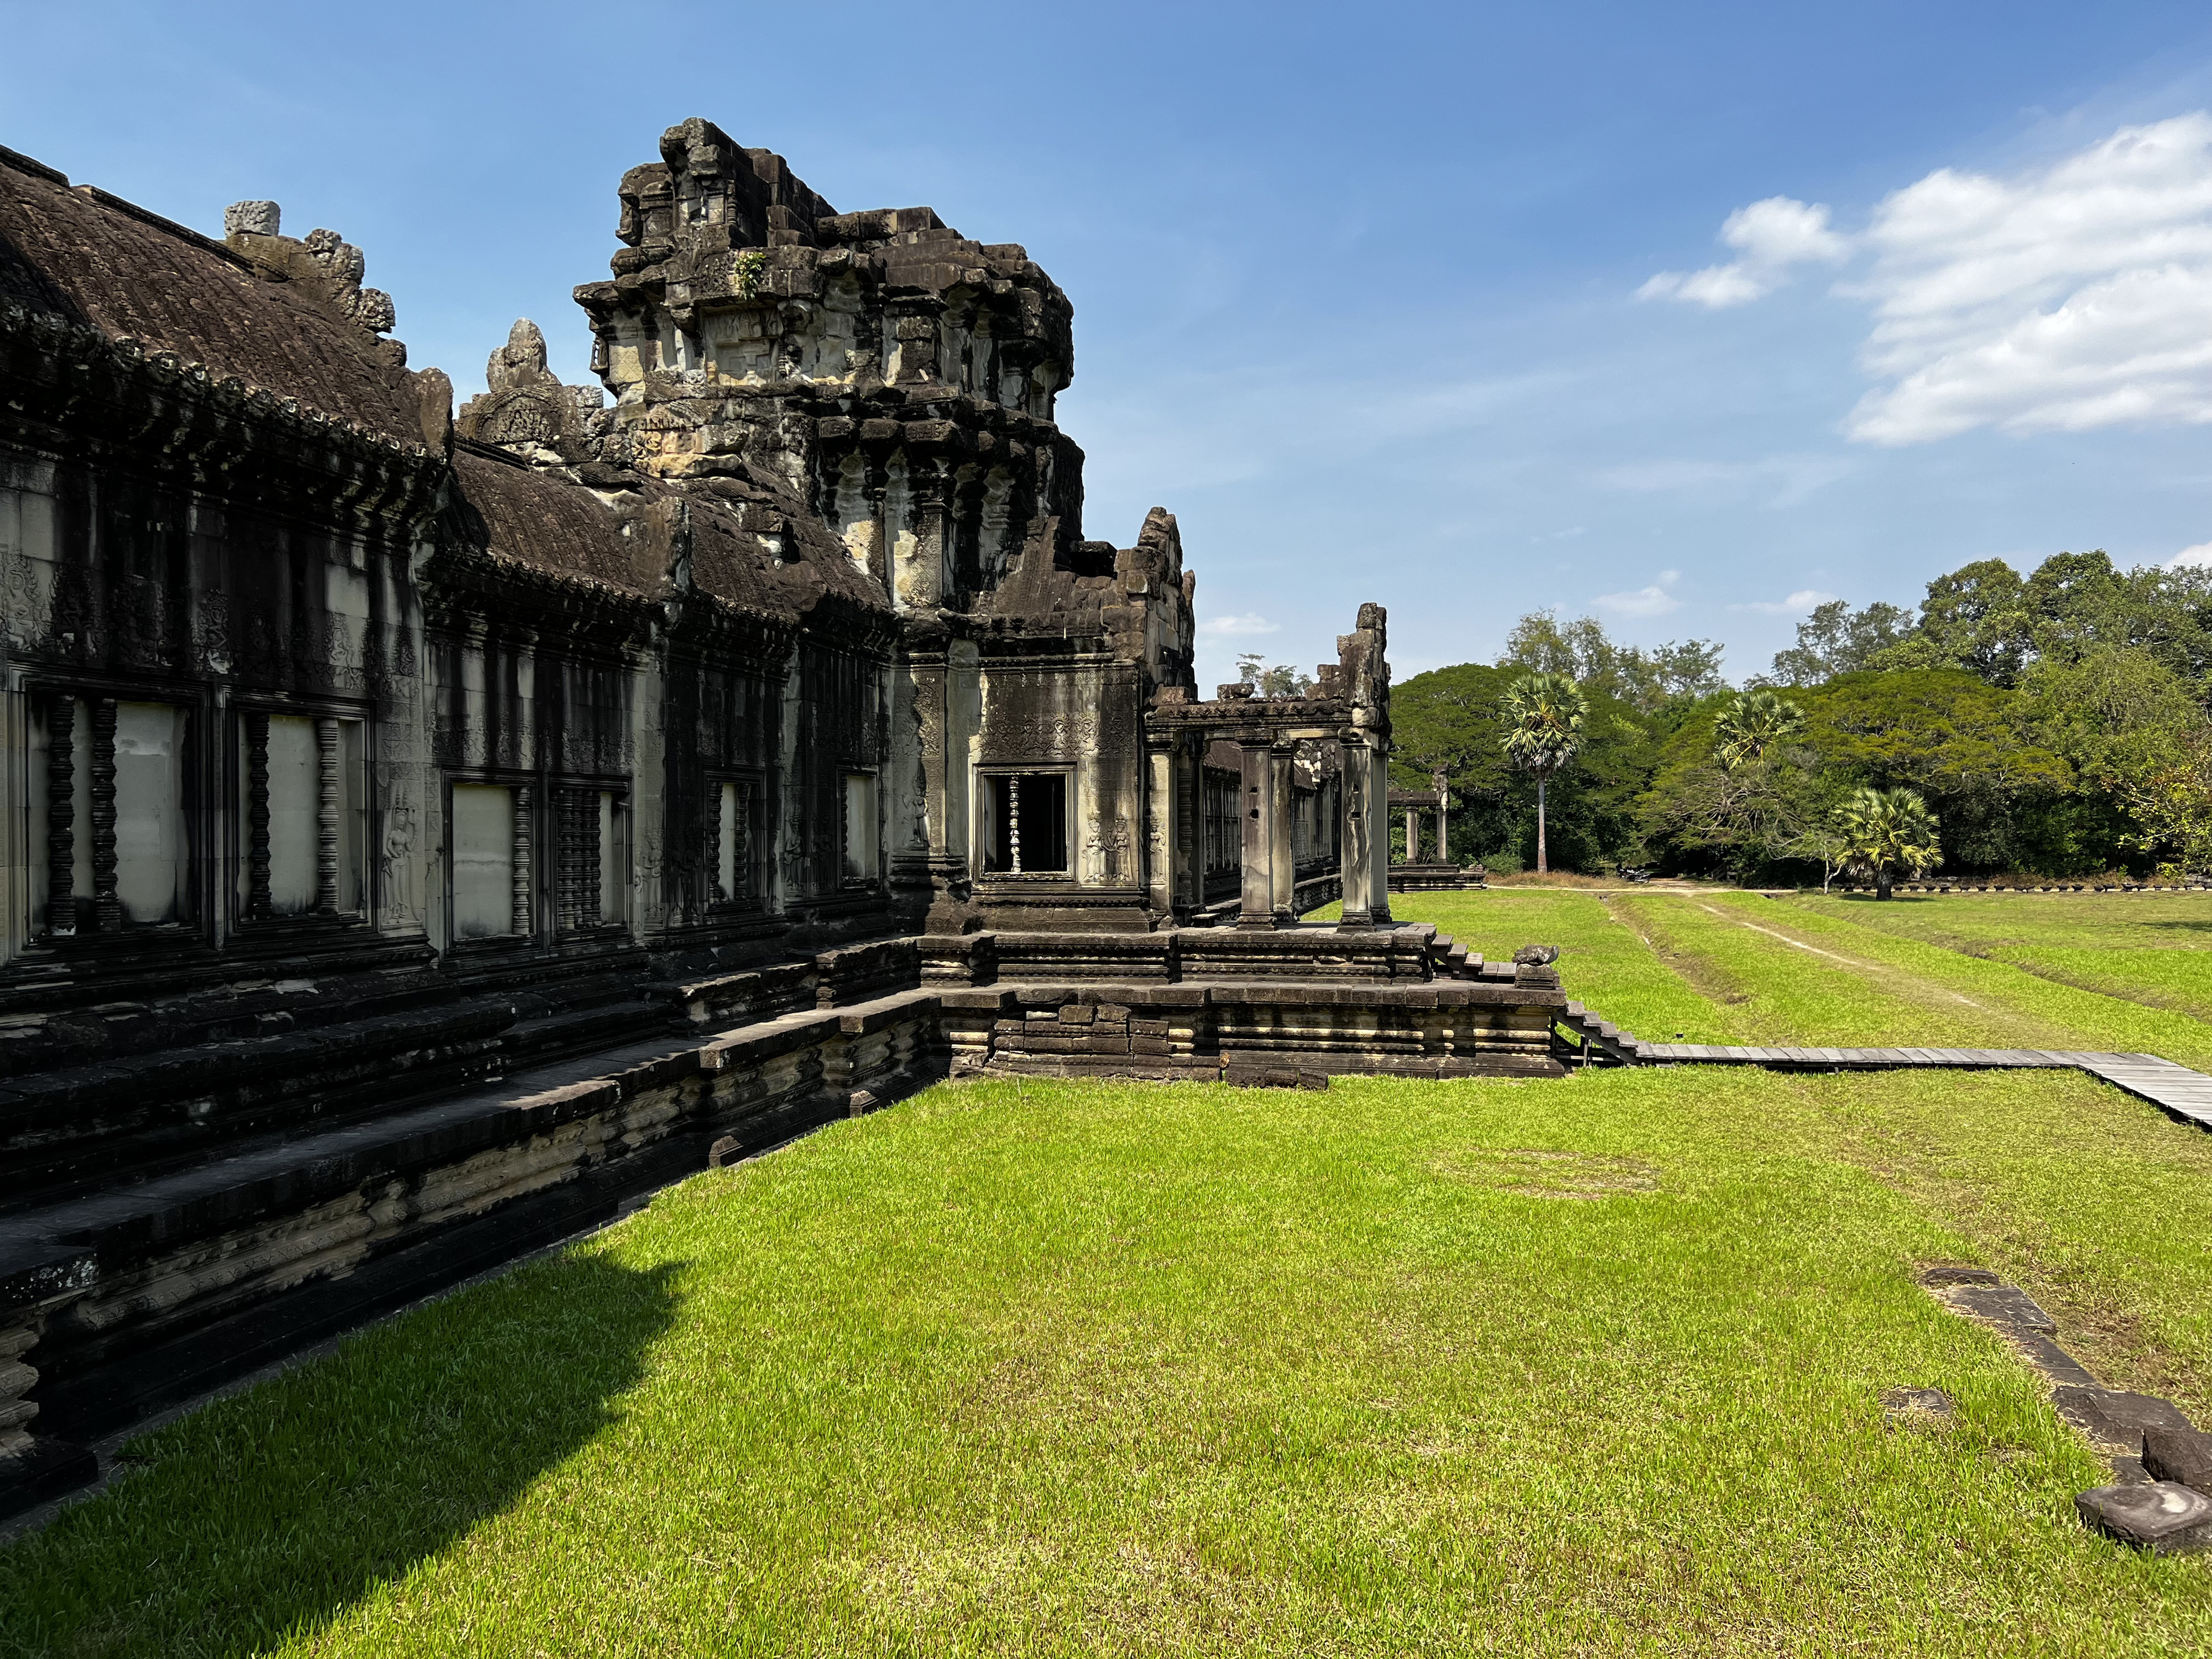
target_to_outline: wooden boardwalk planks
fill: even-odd
[[[1632,1046],[1635,1063],[1648,1065],[1752,1065],[1775,1068],[1848,1069],[2078,1069],[2160,1107],[2177,1117],[2212,1130],[2212,1077],[2154,1054],[2027,1049],[1979,1049],[1783,1048],[1637,1042]]]

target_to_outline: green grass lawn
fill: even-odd
[[[1861,899],[1808,896],[1795,905],[1955,951],[2003,962],[2038,976],[2155,1007],[2176,1010],[2199,1020],[2212,1019],[2212,895],[1910,897],[1884,904]]]
[[[137,1441],[136,1474],[0,1554],[0,1653],[80,1654],[2082,1654],[2212,1651],[2212,1565],[2134,1557],[2080,1528],[2070,1499],[2103,1472],[2009,1351],[1917,1290],[1912,1264],[1936,1256],[1988,1261],[2060,1315],[2064,1341],[2113,1382],[2166,1392],[2212,1421],[2212,1138],[2077,1074],[1786,1075],[1690,1068],[1586,1073],[1562,1083],[1340,1079],[1327,1093],[1007,1081],[943,1087],[738,1169],[699,1176],[592,1240],[356,1337],[334,1354]],[[2192,1022],[1827,915],[1766,902],[1502,892],[1398,902],[1489,954],[1557,941],[1570,990],[1642,1032],[1841,1038],[1800,1025],[1965,1018],[1923,1006],[1952,969],[2014,976],[2020,997],[1960,981],[1990,1022],[2089,1034],[2081,998],[2129,1018]],[[1879,1396],[1895,1386],[1943,1387],[1960,1401],[1951,1429],[1891,1425]]]

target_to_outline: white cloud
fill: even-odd
[[[1942,169],[1886,199],[1877,210],[1867,239],[1878,256],[1869,276],[1850,290],[1873,300],[1876,321],[1863,356],[1872,372],[1893,382],[1867,393],[1848,422],[1851,437],[1888,445],[1927,441],[1986,424],[2013,432],[2075,430],[2119,423],[2212,422],[2212,116],[2201,112],[2121,131],[2048,167],[2008,179]]]
[[[1670,569],[1660,572],[1655,584],[1632,592],[1601,595],[1591,601],[1596,607],[1622,617],[1652,617],[1666,615],[1680,608],[1680,601],[1666,590],[1680,579],[1679,571]]]
[[[1755,601],[1729,605],[1729,610],[1784,616],[1806,615],[1820,605],[1833,601],[1840,596],[1821,590],[1807,589],[1792,592],[1781,601]]]
[[[2169,569],[2212,566],[2212,540],[2187,547],[2167,562],[2166,568]]]
[[[1279,625],[1258,615],[1247,613],[1206,619],[1197,623],[1195,631],[1198,636],[1210,638],[1240,637],[1268,635],[1279,631]]]
[[[1764,297],[1797,264],[1865,253],[1870,262],[1835,291],[1869,303],[1875,321],[1861,356],[1874,386],[1844,422],[1850,438],[1890,447],[1930,441],[1984,426],[2018,434],[2112,426],[2212,423],[2212,113],[2200,111],[2121,131],[2059,161],[2004,178],[1944,167],[1890,195],[1876,206],[1864,234],[1850,237],[1829,228],[1826,209],[1775,197],[1731,215],[1722,235],[1743,258],[1691,274],[1660,273],[1638,295],[1724,307]]]
[[[1636,292],[1638,299],[1671,299],[1718,310],[1761,299],[1784,281],[1792,267],[1807,263],[1834,263],[1850,252],[1850,240],[1829,228],[1830,208],[1775,196],[1739,209],[1724,222],[1720,239],[1742,256],[1735,261],[1689,273],[1667,271],[1656,274]]]

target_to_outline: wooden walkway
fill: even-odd
[[[2149,1054],[2028,1049],[1893,1048],[1725,1046],[1644,1042],[1591,1012],[1578,1003],[1570,1002],[1557,1023],[1565,1032],[1582,1040],[1588,1058],[1624,1065],[1734,1065],[1781,1070],[1824,1072],[1914,1069],[2076,1069],[2105,1081],[2201,1127],[2212,1131],[2212,1076]]]

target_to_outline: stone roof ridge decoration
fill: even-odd
[[[1155,693],[1146,718],[1148,726],[1183,727],[1308,737],[1360,733],[1371,741],[1387,744],[1389,733],[1386,613],[1382,605],[1362,604],[1354,632],[1339,637],[1339,662],[1320,665],[1317,686],[1310,696],[1287,697],[1258,697],[1250,684],[1221,684],[1214,699],[1201,702],[1180,687],[1164,687]]]
[[[492,351],[486,368],[487,391],[469,399],[455,415],[456,426],[462,438],[506,450],[519,459],[538,465],[575,465],[603,458],[592,440],[605,438],[607,422],[592,420],[603,412],[605,399],[601,387],[566,385],[550,371],[544,336],[533,321],[525,317],[514,322],[505,343]]]
[[[225,246],[276,280],[299,282],[321,294],[337,312],[373,339],[389,333],[397,322],[392,298],[383,290],[362,286],[367,263],[362,251],[326,228],[312,230],[303,240],[281,234],[281,207],[271,200],[251,200],[234,203],[225,210]],[[404,346],[394,341],[380,343],[397,354],[392,366],[404,366]]]
[[[238,245],[246,234],[218,240],[13,152],[0,157],[0,307],[13,305],[92,331],[151,362],[182,365],[188,380],[262,390],[305,418],[351,427],[404,446],[442,450],[446,406],[437,406],[437,380],[407,374],[404,346],[380,336],[391,325],[388,301],[359,284],[358,252],[329,232],[307,243],[264,236],[256,248]],[[264,227],[274,222],[274,208],[257,203],[246,220]]]

